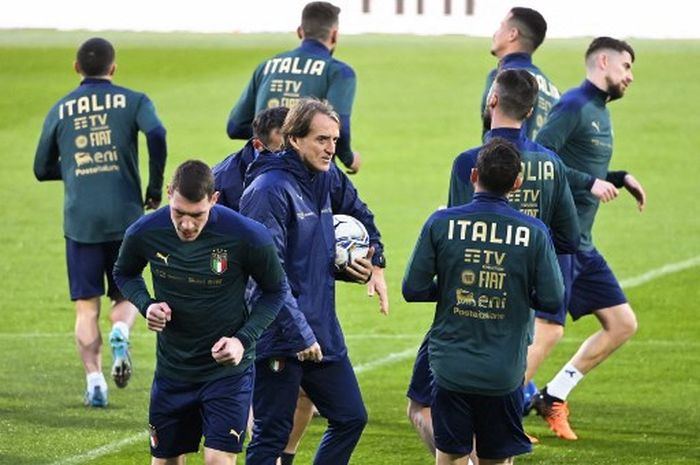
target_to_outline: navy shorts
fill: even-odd
[[[436,448],[445,453],[457,455],[466,455],[472,452],[474,439],[476,437],[477,457],[487,459],[503,459],[532,451],[531,443],[522,428],[523,395],[520,387],[509,394],[501,396],[489,396],[456,392],[447,390],[436,385],[432,407],[432,421]]]
[[[195,383],[173,380],[155,374],[152,386],[149,413],[149,426],[151,442],[151,456],[158,458],[172,458],[186,453],[197,452],[202,436],[206,437],[203,445],[208,448],[231,453],[240,453],[243,445],[252,397],[254,374],[254,368],[253,364],[242,373],[206,382]]]
[[[107,294],[112,300],[119,301],[124,299],[114,281],[112,274],[113,267],[118,257],[121,241],[115,241],[91,244],[77,242],[65,237],[66,243],[66,256],[71,300],[86,299],[105,295],[105,276],[108,284]]]
[[[560,255],[558,258],[566,289],[566,300],[568,311],[574,321],[597,310],[627,303],[627,298],[612,271],[603,257],[597,250],[580,251],[573,255]],[[556,315],[543,312],[536,312],[536,317],[557,323],[563,326],[566,320],[566,310],[562,307]]]
[[[407,397],[416,402],[426,407],[430,406],[432,402],[432,395],[434,379],[429,365],[428,342],[428,333],[425,337],[419,348],[414,365],[412,375],[407,393]]]

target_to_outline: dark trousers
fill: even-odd
[[[292,428],[293,420],[300,385],[323,417],[327,419],[328,425],[314,459],[314,465],[342,465],[347,464],[367,422],[367,415],[355,375],[348,356],[340,360],[320,363],[300,362],[293,358],[267,359],[256,362],[256,375],[253,399],[254,411],[254,422],[252,439],[247,449],[246,465],[274,465],[287,443]]]

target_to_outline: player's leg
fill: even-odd
[[[564,333],[564,327],[557,322],[552,321],[537,317],[535,320],[535,330],[533,343],[528,347],[527,364],[527,368],[525,376],[525,384],[529,383],[533,378],[542,363],[561,339]]]
[[[151,465],[185,465],[185,454],[197,452],[202,435],[202,416],[200,409],[199,391],[202,387],[202,383],[191,383],[174,380],[155,375],[152,383],[149,410],[149,426],[151,461]]]
[[[431,407],[436,451],[436,464],[450,464],[467,465],[470,461],[470,455],[474,450],[474,434],[472,409],[466,394],[457,393],[435,386]]]
[[[314,407],[313,403],[302,388],[300,388],[294,415],[293,426],[288,442],[281,456],[280,465],[292,465],[294,460],[295,455],[304,434],[314,415]]]
[[[107,385],[101,370],[101,354],[102,338],[99,326],[100,304],[100,297],[104,294],[103,269],[103,260],[100,244],[82,244],[66,238],[66,257],[71,299],[75,302],[76,318],[74,332],[77,350],[85,370],[87,385],[85,396],[85,404],[96,407],[103,407],[107,405],[108,390]]]
[[[303,372],[301,363],[292,358],[269,358],[256,362],[255,379],[253,402],[254,421],[252,438],[246,452],[246,465],[274,465],[282,453],[287,443],[292,429],[294,413]]]
[[[347,356],[340,360],[317,364],[309,362],[304,362],[304,376],[302,380],[302,386],[323,417],[328,420],[328,426],[322,438],[313,463],[317,465],[342,465],[347,464],[367,422],[367,415],[355,374]]]
[[[203,426],[202,432],[205,438],[204,445],[204,459],[205,465],[234,465],[238,454],[242,451],[248,419],[250,405],[252,400],[254,376],[254,366],[251,365],[242,373],[205,383],[204,387],[200,391],[200,397]]]
[[[554,432],[561,438],[573,440],[578,438],[568,423],[569,410],[566,399],[582,378],[634,335],[637,328],[636,318],[617,280],[604,259],[596,250],[580,252],[576,255],[576,274],[570,302],[570,313],[575,320],[587,314],[594,313],[601,324],[601,329],[585,340],[576,353],[547,385],[535,403],[539,414],[545,418]]]
[[[408,400],[407,413],[409,420],[421,439],[428,449],[431,455],[435,456],[435,444],[434,440],[431,413],[433,376],[429,366],[428,353],[428,337],[426,335],[419,348],[414,365],[412,375],[407,393]]]
[[[132,363],[129,348],[129,335],[137,314],[137,309],[127,300],[121,294],[112,276],[112,270],[117,258],[121,241],[116,241],[104,244],[105,264],[105,272],[108,284],[108,295],[112,301],[110,317],[112,324],[109,339],[112,355],[112,362],[111,375],[117,387],[123,388],[127,385],[132,373]]]

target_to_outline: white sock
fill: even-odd
[[[127,341],[129,338],[129,331],[130,333],[129,327],[125,322],[121,321],[118,321],[113,324],[112,329],[119,329],[120,331],[124,336]]]
[[[547,385],[546,388],[549,395],[565,400],[573,389],[583,377],[584,375],[570,363],[567,363]]]
[[[87,390],[92,391],[96,386],[100,386],[100,387],[105,393],[107,389],[107,383],[102,372],[93,372],[87,374],[86,378],[87,384]]]

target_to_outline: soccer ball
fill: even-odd
[[[367,254],[369,250],[369,235],[364,225],[354,217],[347,215],[338,214],[333,216],[333,220],[335,233],[335,263],[336,269],[341,270],[345,269],[349,264],[357,258],[364,258]]]

